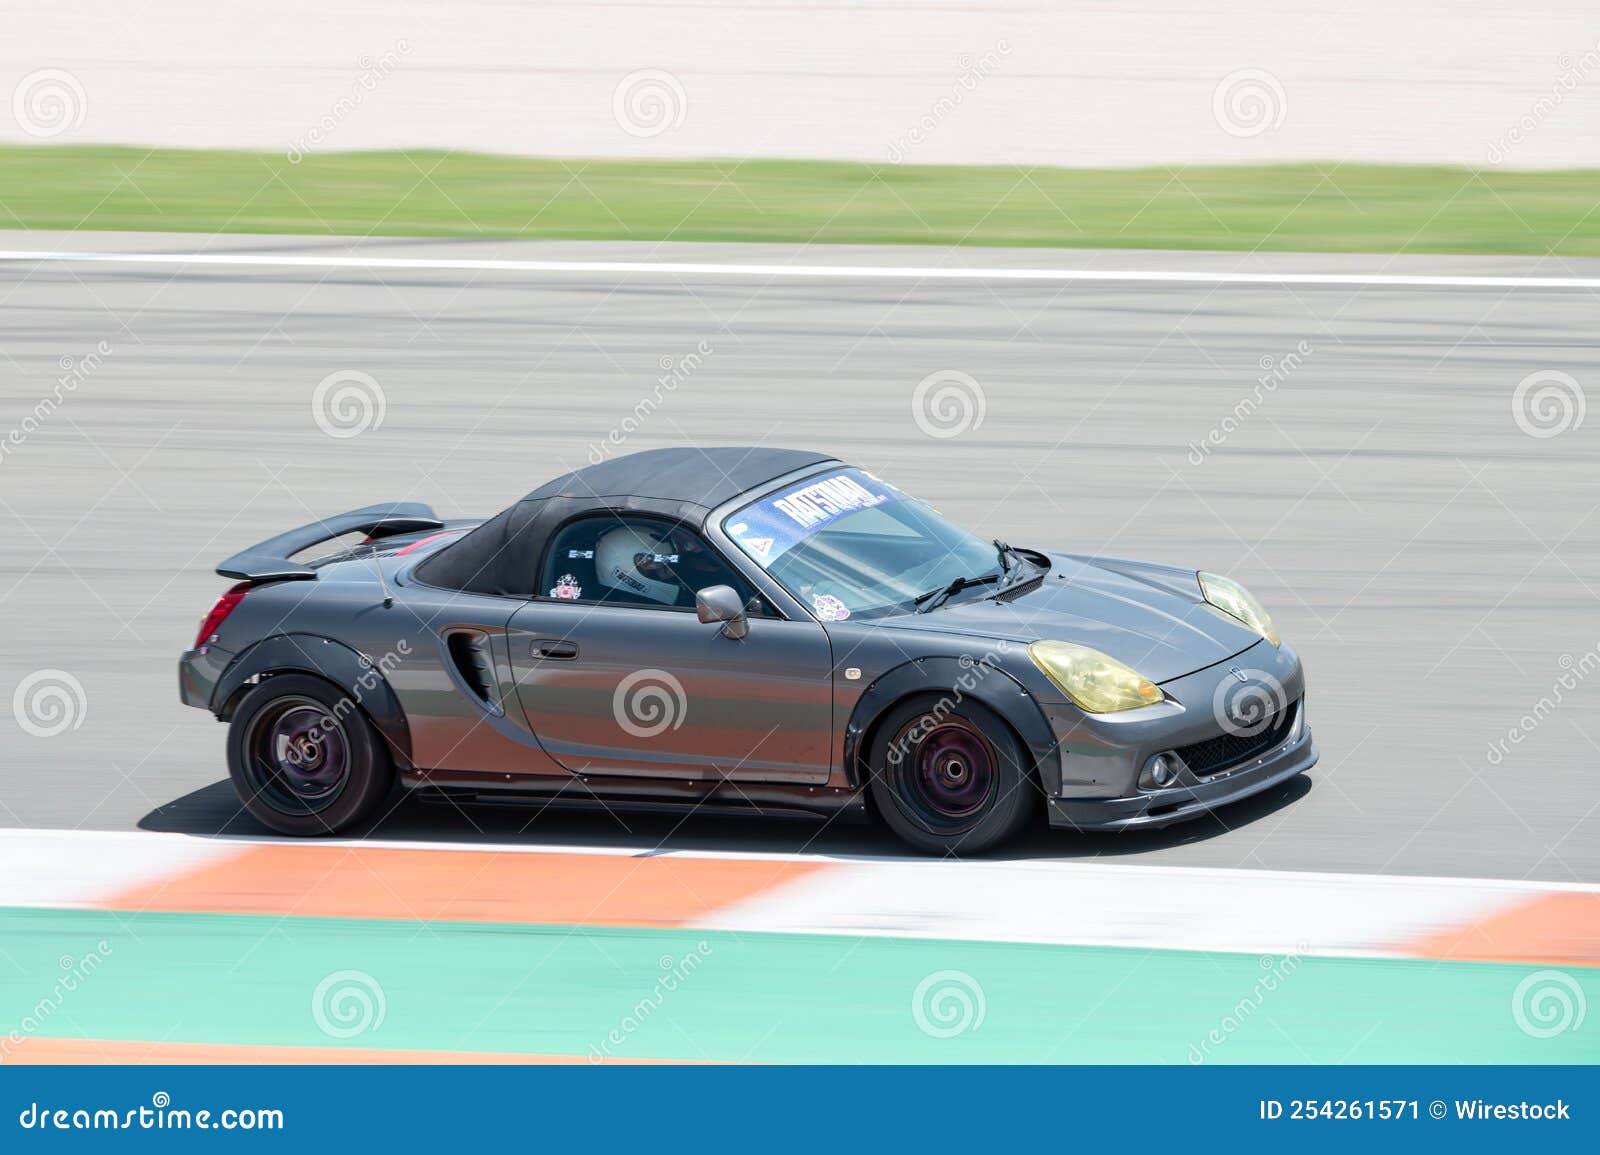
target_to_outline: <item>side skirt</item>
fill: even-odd
[[[815,820],[835,818],[852,823],[868,823],[870,814],[864,794],[860,789],[782,784],[648,780],[632,777],[559,777],[511,776],[473,771],[409,770],[400,774],[401,786],[415,791],[420,801],[450,801],[500,805],[528,805],[584,809],[610,809],[795,818]]]

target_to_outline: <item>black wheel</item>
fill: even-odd
[[[921,851],[950,854],[975,854],[996,846],[1018,833],[1036,811],[1038,799],[1028,758],[1020,741],[994,712],[973,701],[950,707],[948,699],[915,699],[891,709],[876,728],[868,753],[871,795],[888,825],[904,840]]]
[[[234,713],[228,737],[230,776],[241,801],[254,817],[277,832],[295,835],[324,835],[336,833],[369,817],[393,786],[394,768],[378,735],[350,696],[319,678],[299,674],[269,677],[248,693]]]

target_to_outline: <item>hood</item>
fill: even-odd
[[[1025,592],[999,602],[970,593],[925,614],[905,614],[875,620],[878,626],[998,638],[1024,643],[1047,639],[1087,645],[1122,662],[1154,682],[1163,683],[1232,657],[1263,640],[1255,631],[1229,621],[1205,607],[1194,571],[1165,566],[1051,553],[1052,571]]]

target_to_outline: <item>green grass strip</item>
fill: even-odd
[[[667,1059],[799,1062],[1398,1062],[1592,1063],[1600,1059],[1600,1033],[1581,1030],[1538,1039],[1518,1028],[1512,996],[1532,967],[1317,958],[1262,960],[1250,955],[831,936],[209,915],[0,909],[0,1032],[108,1039],[568,1054]],[[383,1020],[345,1038],[336,1035],[362,1020],[359,997],[335,1004],[334,990],[365,986],[368,977],[382,992]],[[1570,968],[1600,1004],[1600,971]],[[90,954],[99,957],[70,991],[60,985]],[[939,1038],[966,1015],[966,1030]]]
[[[890,165],[801,161],[585,161],[420,152],[316,154],[295,163],[276,153],[45,146],[0,148],[0,227],[358,235],[553,238],[595,240],[862,243],[1415,253],[1600,254],[1600,171],[1526,173],[1434,167],[1333,164],[1260,167],[1182,167],[1118,170]]]

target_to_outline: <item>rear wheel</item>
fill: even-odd
[[[868,753],[871,795],[888,825],[904,840],[922,851],[950,854],[976,854],[1000,844],[1017,834],[1036,810],[1037,797],[1024,747],[996,713],[973,701],[943,710],[935,700],[912,700],[892,709],[877,728]]]
[[[392,764],[376,732],[350,696],[329,683],[308,675],[282,675],[269,678],[248,693],[234,713],[228,740],[230,775],[240,800],[254,817],[277,832],[295,835],[335,834],[369,817],[390,790],[394,776]]]

